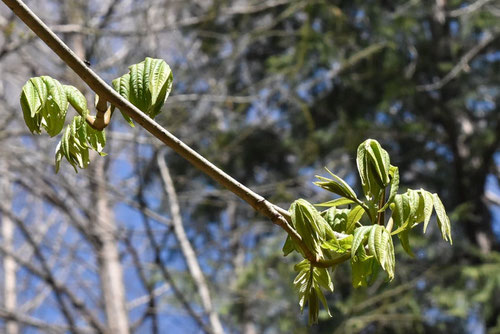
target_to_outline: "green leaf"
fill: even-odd
[[[291,237],[289,236],[287,236],[285,243],[282,250],[284,255],[285,256],[286,256],[291,253],[291,252],[295,250],[295,245]]]
[[[35,134],[41,134],[41,119],[40,110],[42,107],[42,102],[38,94],[35,86],[32,80],[30,80],[23,86],[20,101],[23,112],[23,116],[26,124],[30,131]]]
[[[66,114],[68,107],[68,103],[63,86],[56,80],[48,76],[42,76],[41,79],[45,84],[47,89],[47,97],[45,101],[43,101],[43,106],[41,110],[42,119],[41,123],[47,132],[52,137],[60,133],[63,128]]]
[[[333,239],[326,241],[322,244],[322,248],[334,251],[335,253],[340,254],[348,253],[350,250],[352,246],[353,239],[353,235],[349,235],[348,237],[341,239]]]
[[[350,211],[347,216],[347,222],[346,231],[344,231],[348,234],[351,234],[354,230],[357,222],[359,222],[363,215],[364,215],[365,211],[360,205],[358,205],[353,208]]]
[[[391,234],[387,231],[385,227],[380,225],[373,225],[370,231],[370,234],[368,240],[368,246],[371,253],[376,259],[380,264],[383,269],[387,272],[390,280],[394,278],[395,257],[393,244]]]
[[[325,168],[332,176],[335,179],[330,179],[320,176],[315,176],[321,181],[314,182],[314,184],[326,190],[330,191],[339,195],[343,197],[357,201],[357,197],[355,193],[351,187],[343,180],[339,177],[332,173],[332,172]]]
[[[377,211],[379,212],[384,212],[389,206],[393,201],[396,195],[399,188],[399,182],[400,180],[398,167],[394,166],[391,165],[389,170],[390,180],[391,178],[390,185],[391,183],[390,193],[386,203],[385,204],[382,208]]]
[[[113,87],[121,96],[130,101],[130,74],[128,73],[121,77],[116,79],[112,81],[112,85]],[[135,126],[131,118],[126,114],[120,111],[123,117],[128,123],[131,127],[135,127]],[[115,108],[116,107],[111,106],[113,112]]]
[[[433,194],[433,202],[437,217],[437,222],[444,240],[450,242],[452,245],[451,229],[449,217],[447,215],[444,207],[438,195],[437,194]]]
[[[21,105],[25,122],[32,133],[40,134],[42,126],[50,136],[54,136],[60,133],[63,128],[66,114],[68,106],[68,102],[62,85],[56,80],[47,76],[31,78],[23,87],[20,100]]]
[[[422,199],[424,203],[424,225],[423,229],[424,233],[426,232],[428,224],[430,220],[434,203],[434,199],[432,194],[422,189],[421,188],[420,194],[421,192]]]
[[[351,211],[348,209],[337,209],[336,207],[332,207],[327,210],[322,212],[321,214],[332,229],[337,232],[345,232],[347,228],[347,214]]]
[[[391,203],[390,207],[393,212],[392,214],[392,218],[396,227],[398,227],[398,229],[392,232],[393,235],[398,233],[407,228],[410,214],[410,207],[409,200],[408,196],[406,196],[399,194],[395,196],[393,203]]]
[[[371,139],[365,140],[366,151],[369,157],[369,162],[372,168],[376,171],[375,175],[376,175],[379,181],[381,186],[384,187],[388,185],[390,181],[389,175],[390,163],[390,159],[388,153],[381,146],[378,141]]]
[[[402,246],[406,253],[412,257],[414,257],[414,254],[411,249],[409,241],[409,230],[404,230],[397,234]]]
[[[352,244],[351,253],[351,257],[354,258],[358,249],[363,243],[365,237],[370,231],[374,225],[370,226],[361,226],[354,230],[353,240]]]
[[[322,268],[314,267],[313,270],[314,277],[314,281],[319,284],[319,286],[323,287],[323,288],[328,290],[333,293],[334,288],[330,275],[327,268]]]
[[[87,101],[85,97],[76,87],[69,85],[64,85],[63,87],[68,101],[75,110],[85,119],[89,113],[89,111],[87,105]]]
[[[96,130],[91,127],[87,124],[86,125],[86,140],[92,149],[101,154],[106,144],[106,137],[105,132],[103,129],[102,131]]]
[[[374,257],[370,255],[370,257],[351,259],[352,277],[352,283],[354,288],[365,287],[371,285],[374,281],[377,276],[379,267]]]
[[[290,212],[293,226],[294,226],[297,232],[303,239],[304,243],[310,251],[322,257],[323,253],[321,249],[321,244],[325,241],[327,236],[331,238],[335,237],[334,232],[325,220],[315,208],[312,204],[303,199],[298,199],[290,206]]]
[[[128,73],[117,79],[113,80],[113,86],[123,97],[127,99],[138,108],[152,118],[156,117],[160,112],[163,105],[171,90],[173,79],[172,73],[169,66],[162,59],[155,59],[147,57],[143,62],[130,66]],[[128,116],[124,115],[125,119],[131,124],[131,120]]]
[[[389,184],[390,180],[389,169],[390,171],[390,161],[388,153],[382,149],[380,145],[376,140],[368,139],[358,146],[357,155],[357,165],[362,185],[366,198],[374,203],[378,203],[379,197],[382,189],[383,189]]]
[[[330,201],[317,204],[315,204],[315,206],[326,207],[335,207],[343,205],[355,203],[356,202],[351,199],[342,197]]]

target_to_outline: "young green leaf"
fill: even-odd
[[[300,199],[291,204],[290,211],[291,217],[293,226],[294,226],[298,234],[302,237],[304,242],[310,251],[322,257],[323,255],[321,248],[321,244],[326,240],[326,236],[333,238],[335,237],[334,232],[317,210],[316,210],[312,204],[303,199]]]
[[[367,152],[370,158],[371,166],[375,169],[376,173],[375,175],[377,176],[380,182],[382,187],[384,187],[388,185],[390,181],[389,174],[390,165],[390,161],[389,154],[381,146],[378,141],[370,139],[366,141],[367,148]]]
[[[34,134],[41,134],[41,119],[40,110],[43,106],[42,101],[39,97],[37,90],[32,80],[30,80],[23,86],[20,101],[21,105],[25,122],[30,131]]]
[[[446,241],[450,242],[451,245],[452,243],[451,230],[450,221],[447,215],[444,207],[438,195],[437,194],[433,194],[433,202],[436,213],[438,226],[439,226],[442,236],[442,238]]]
[[[432,214],[432,210],[434,205],[434,199],[432,194],[422,189],[420,190],[421,198],[421,199],[424,203],[424,223],[423,232],[425,233]]]
[[[335,207],[343,205],[355,203],[352,199],[341,197],[330,201],[317,204],[315,204],[315,206],[326,207]]]
[[[173,78],[170,68],[162,59],[155,59],[147,57],[144,61],[129,67],[129,72],[121,77],[113,80],[113,86],[123,97],[127,99],[138,108],[152,118],[156,117],[159,113],[163,105],[171,90]],[[125,119],[130,123],[132,122],[129,117],[124,115]]]
[[[68,106],[68,102],[62,85],[56,80],[47,76],[43,76],[30,79],[23,87],[20,100],[24,118],[26,124],[32,133],[40,134],[42,126],[50,136],[54,136],[60,133],[64,126],[64,122]]]
[[[116,79],[112,81],[112,85],[113,87],[121,96],[130,101],[130,74],[128,73],[121,77]],[[135,126],[131,118],[126,114],[120,111],[123,117],[131,127],[135,127]],[[110,110],[114,111],[115,107],[112,105]]]
[[[368,240],[368,246],[371,254],[373,254],[376,259],[380,264],[382,268],[386,271],[391,281],[394,277],[395,257],[393,243],[391,235],[384,226],[378,225],[372,225],[371,227],[370,234]]]
[[[89,111],[87,105],[87,101],[85,97],[76,87],[69,85],[64,85],[63,87],[68,101],[75,110],[85,119],[89,113]]]
[[[45,101],[42,101],[43,105],[41,112],[42,119],[41,122],[42,127],[44,128],[51,137],[55,136],[60,133],[63,128],[66,114],[68,107],[68,103],[63,86],[56,80],[48,76],[42,76],[40,78],[46,86],[47,90],[47,97]]]
[[[314,184],[326,190],[330,191],[348,199],[352,200],[357,201],[357,197],[354,191],[346,182],[336,175],[327,169],[326,170],[330,173],[334,179],[330,179],[320,176],[315,176],[321,181],[314,182]]]
[[[354,230],[356,226],[356,223],[360,221],[365,212],[365,210],[359,205],[358,205],[353,208],[350,211],[347,216],[347,222],[346,231],[344,231],[348,234],[351,234]]]
[[[291,252],[295,250],[295,245],[293,241],[290,236],[287,236],[285,243],[282,249],[284,256],[286,256],[291,253]]]
[[[354,258],[358,249],[363,244],[365,236],[366,236],[375,225],[371,225],[373,226],[362,226],[355,229],[354,232],[352,245],[351,252],[351,257]]]

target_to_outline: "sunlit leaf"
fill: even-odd
[[[170,92],[172,86],[173,78],[170,68],[162,59],[155,59],[147,57],[144,61],[129,67],[129,72],[121,77],[113,80],[113,86],[123,97],[127,99],[138,108],[152,118],[156,117],[160,112],[163,105]],[[126,115],[122,113],[127,121],[132,124],[130,118]]]
[[[358,205],[353,208],[350,211],[347,216],[347,220],[346,233],[350,234],[351,233],[353,232],[357,222],[359,222],[363,215],[364,215],[365,211],[360,205]]]
[[[447,215],[444,207],[438,195],[437,194],[433,194],[433,202],[437,217],[437,222],[444,240],[450,242],[451,245],[452,243],[451,230],[450,221]]]
[[[355,203],[356,202],[351,199],[342,197],[330,201],[317,204],[315,204],[315,206],[326,207],[335,207],[343,205]]]

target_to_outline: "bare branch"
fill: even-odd
[[[421,85],[417,86],[417,91],[431,91],[440,89],[458,76],[462,72],[468,70],[469,66],[469,62],[494,40],[498,35],[490,32],[486,32],[484,36],[477,45],[476,45],[467,52],[452,69],[451,71],[447,73],[444,77],[436,82],[429,84]]]

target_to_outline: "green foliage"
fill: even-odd
[[[409,242],[409,231],[423,221],[425,233],[434,207],[438,223],[443,239],[452,243],[450,222],[443,205],[437,194],[432,194],[422,189],[418,190],[408,189],[404,194],[397,194],[399,186],[399,172],[397,167],[391,165],[389,155],[376,140],[368,139],[359,146],[357,154],[357,164],[363,190],[366,200],[360,201],[354,191],[344,180],[327,170],[333,179],[318,176],[319,181],[314,184],[342,197],[316,205],[329,208],[321,213],[315,207],[304,199],[300,199],[291,204],[290,210],[292,225],[309,251],[319,259],[318,266],[306,259],[297,265],[295,269],[299,272],[294,282],[301,309],[309,302],[309,319],[311,324],[317,321],[319,309],[319,299],[327,307],[321,287],[331,291],[333,288],[327,267],[335,268],[337,264],[346,260],[345,255],[349,255],[352,268],[352,283],[354,287],[368,286],[374,281],[380,269],[385,271],[389,281],[395,277],[395,254],[392,236],[397,235],[405,251],[413,257]],[[282,251],[287,255],[295,250],[305,256],[304,251],[288,236]],[[338,207],[351,204],[355,206],[342,209]],[[368,219],[362,223],[366,212]],[[387,197],[385,189],[389,189]],[[389,211],[386,219],[385,212]]]
[[[162,59],[155,59],[147,57],[143,62],[130,66],[128,73],[112,81],[113,88],[138,108],[152,118],[155,118],[160,112],[172,88],[173,76],[169,66]],[[126,115],[122,113],[124,117],[131,126],[134,126],[131,119]]]
[[[68,100],[63,86],[56,80],[48,76],[32,78],[23,86],[21,96],[21,105],[25,122],[32,133],[37,134],[41,134],[42,127],[52,137],[60,133],[63,127],[68,105]]]
[[[86,98],[75,86],[63,85],[58,81],[48,76],[33,77],[23,86],[20,101],[26,125],[33,134],[41,134],[43,128],[52,137],[57,136],[63,129],[69,104],[75,109],[80,116],[76,116],[63,133],[61,140],[56,149],[55,160],[56,173],[59,169],[63,156],[73,167],[77,172],[77,167],[83,169],[89,165],[89,149],[93,149],[101,155],[106,155],[103,151],[106,143],[106,138],[104,130],[99,131],[91,127],[88,123],[89,111]],[[143,62],[130,66],[130,72],[113,81],[113,87],[123,96],[149,116],[153,118],[158,115],[171,90],[173,77],[169,66],[161,59],[146,58]],[[133,126],[131,119],[127,115],[122,113],[126,121]],[[111,112],[115,109],[113,105]]]

